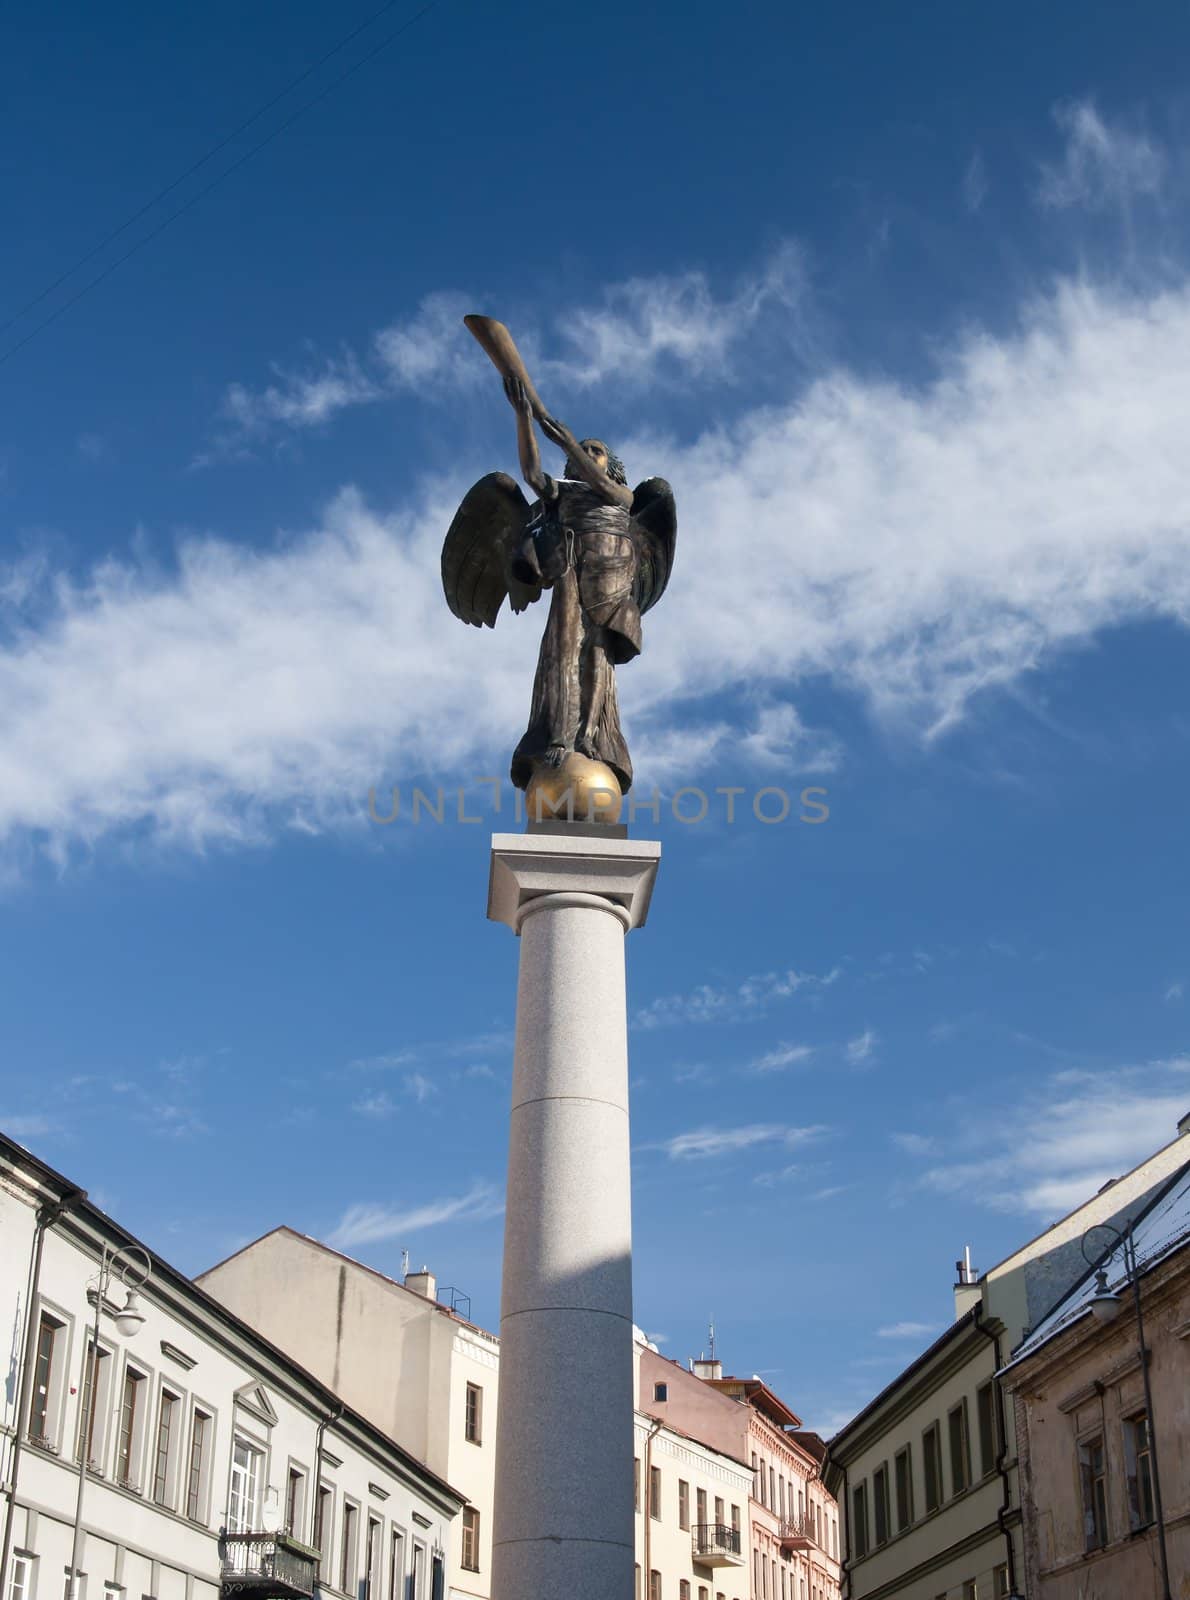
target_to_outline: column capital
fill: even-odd
[[[492,844],[487,916],[519,933],[522,914],[528,902],[550,894],[578,894],[599,897],[622,909],[626,930],[643,925],[646,919],[661,850],[659,841],[594,836],[586,829],[581,835],[570,836],[565,833],[494,834]]]

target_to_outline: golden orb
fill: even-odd
[[[570,751],[557,766],[538,765],[526,789],[526,814],[530,822],[555,821],[614,824],[619,820],[623,799],[618,779],[608,765]]]

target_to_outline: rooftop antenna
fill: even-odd
[[[710,1359],[713,1363],[715,1359],[715,1328],[712,1314],[709,1324],[709,1341]]]
[[[408,1249],[403,1249],[401,1255],[401,1265],[402,1279],[408,1276],[410,1265],[410,1257]]]

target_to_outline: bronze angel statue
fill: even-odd
[[[602,440],[579,440],[541,405],[507,328],[493,319],[471,315],[464,320],[504,377],[504,390],[516,414],[520,471],[536,498],[531,505],[514,480],[502,471],[486,475],[467,493],[447,533],[442,554],[442,581],[449,609],[466,624],[494,626],[506,596],[513,611],[522,612],[548,588],[552,595],[534,682],[529,724],[512,757],[511,776],[516,787],[526,789],[549,769],[565,768],[575,755],[606,765],[625,794],[632,782],[632,765],[620,724],[614,668],[638,656],[642,644],[641,617],[663,594],[672,568],[676,536],[675,502],[668,482],[654,477],[629,490],[622,464]],[[533,421],[566,454],[562,477],[553,479],[542,467]]]

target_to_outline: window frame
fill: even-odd
[[[927,1516],[937,1510],[944,1504],[945,1496],[940,1422],[936,1418],[922,1433],[923,1465],[923,1485],[925,1501],[925,1511]],[[931,1495],[931,1479],[933,1492]]]
[[[103,1476],[106,1453],[108,1419],[111,1407],[111,1381],[116,1362],[113,1347],[105,1344],[101,1335],[97,1344],[92,1330],[87,1328],[84,1338],[84,1363],[77,1410],[74,1453],[76,1462],[81,1461],[85,1447],[87,1458],[87,1471],[93,1476]]]
[[[177,1499],[180,1427],[184,1417],[184,1396],[176,1389],[163,1381],[158,1384],[156,1418],[152,1436],[152,1451],[149,1470],[145,1477],[148,1495],[154,1505],[173,1511]],[[168,1401],[169,1421],[163,1459],[161,1435]]]
[[[228,1472],[228,1487],[225,1524],[229,1532],[261,1532],[263,1527],[262,1516],[265,1489],[267,1485],[267,1454],[256,1441],[236,1428],[232,1433],[232,1444]],[[242,1450],[249,1460],[244,1468],[237,1461],[237,1453]],[[235,1516],[232,1511],[238,1496],[240,1502]]]
[[[948,1450],[951,1480],[952,1498],[956,1498],[972,1486],[970,1443],[967,1400],[965,1396],[947,1412],[948,1434]],[[958,1462],[962,1476],[962,1482],[956,1472],[956,1422],[957,1420]]]
[[[891,1523],[888,1467],[885,1461],[874,1469],[872,1481],[873,1487],[872,1496],[874,1525],[873,1529],[874,1543],[877,1548],[887,1544],[891,1535]]]
[[[1110,1541],[1110,1524],[1108,1514],[1107,1463],[1106,1441],[1103,1432],[1099,1431],[1079,1439],[1077,1450],[1084,1536],[1084,1553],[1105,1548]],[[1099,1470],[1095,1472],[1097,1453]]]
[[[914,1518],[911,1444],[907,1443],[894,1456],[893,1472],[894,1482],[894,1504],[898,1534],[913,1526]]]
[[[184,1508],[186,1518],[193,1523],[209,1527],[211,1492],[211,1464],[216,1438],[216,1414],[214,1409],[198,1398],[190,1404],[190,1424],[186,1435]],[[195,1483],[195,1445],[198,1449],[197,1478]]]
[[[1153,1526],[1156,1521],[1152,1466],[1152,1438],[1147,1411],[1142,1409],[1123,1418],[1125,1477],[1130,1532],[1137,1533]],[[1143,1428],[1144,1445],[1138,1445],[1138,1431]],[[1143,1478],[1141,1470],[1142,1461],[1144,1465]]]
[[[689,1532],[691,1527],[690,1512],[690,1485],[688,1480],[678,1479],[678,1524],[681,1531]]]
[[[341,1592],[348,1595],[355,1594],[358,1575],[360,1501],[344,1494],[342,1502],[340,1525],[338,1574],[341,1580],[339,1587]]]
[[[470,1505],[463,1508],[461,1527],[461,1544],[460,1565],[463,1570],[476,1573],[480,1572],[479,1553],[481,1518],[478,1507]],[[468,1561],[467,1556],[470,1543],[472,1560]]]
[[[465,1441],[481,1447],[483,1442],[483,1386],[468,1379],[465,1390],[465,1420],[464,1435]]]
[[[660,1467],[650,1464],[649,1473],[648,1496],[648,1512],[651,1519],[657,1521],[661,1521],[662,1480]]]
[[[868,1502],[867,1481],[863,1480],[852,1488],[852,1539],[856,1560],[862,1560],[869,1554],[870,1546],[868,1524]]]
[[[380,1600],[379,1592],[383,1587],[383,1565],[384,1561],[383,1542],[384,1519],[369,1509],[366,1515],[364,1531],[364,1567],[360,1600]]]
[[[63,1383],[63,1369],[69,1365],[69,1343],[70,1325],[63,1317],[42,1303],[39,1308],[36,1342],[33,1353],[33,1369],[28,1411],[25,1420],[25,1438],[34,1445],[57,1452]],[[48,1331],[51,1335],[43,1383],[39,1384],[43,1336]],[[40,1409],[41,1430],[34,1432],[34,1410],[40,1396],[44,1397]]]
[[[135,1493],[142,1493],[144,1449],[151,1407],[153,1384],[152,1374],[139,1362],[125,1354],[121,1381],[114,1464],[114,1481],[120,1487]],[[126,1415],[130,1388],[132,1396],[131,1416]]]

